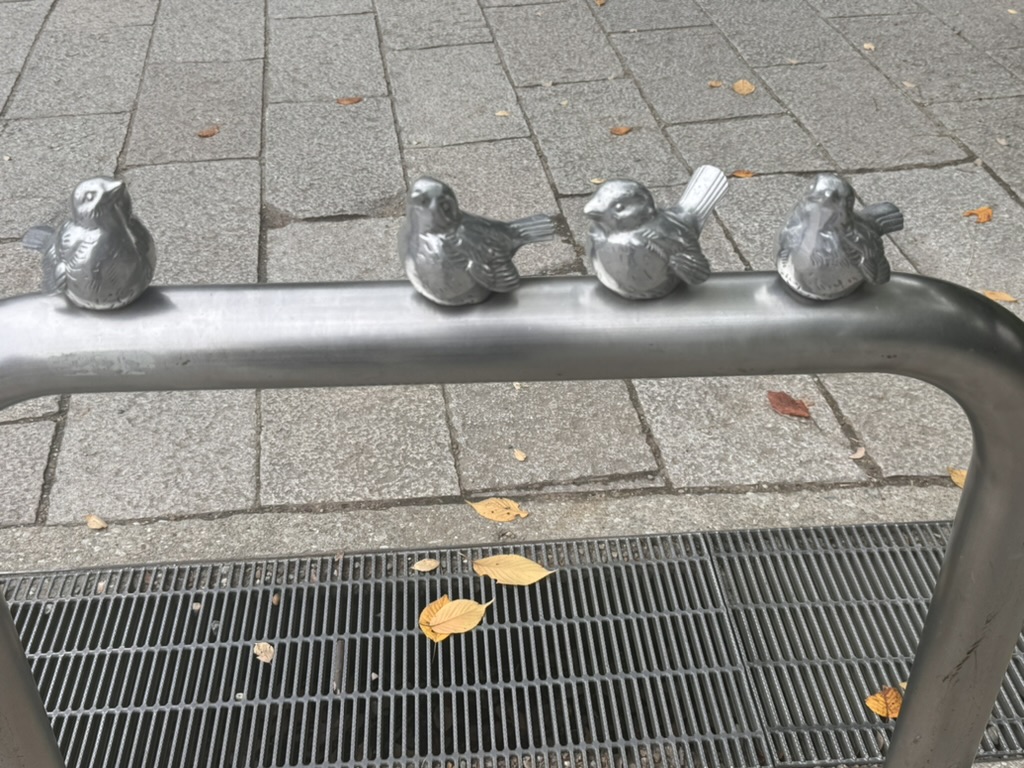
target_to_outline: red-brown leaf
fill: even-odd
[[[808,406],[804,401],[796,399],[786,393],[777,391],[769,391],[767,394],[770,405],[775,412],[784,415],[808,419],[810,418],[810,412]]]

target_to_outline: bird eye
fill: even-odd
[[[91,202],[95,199],[96,195],[95,191],[88,191],[84,197],[85,202]]]
[[[617,202],[614,207],[617,212],[621,212],[623,211],[625,207],[624,203],[620,202]]]

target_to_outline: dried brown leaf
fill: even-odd
[[[511,499],[499,497],[493,497],[477,502],[466,502],[471,506],[482,516],[495,522],[510,522],[519,517],[526,518],[529,513],[519,507],[517,503]]]
[[[96,515],[92,514],[85,515],[85,520],[87,527],[93,530],[103,530],[108,528],[108,524],[103,519]]]
[[[756,86],[749,81],[744,79],[742,79],[735,82],[732,87],[733,91],[740,95],[744,96],[749,95],[755,92]]]
[[[507,110],[500,110],[495,112],[495,116],[502,117],[509,117],[511,113]]]
[[[860,446],[854,453],[850,454],[850,458],[854,460],[858,460],[863,458],[866,454],[866,450],[864,446]]]
[[[426,634],[428,629],[435,635],[442,639],[434,641],[439,642],[451,634],[465,633],[479,625],[492,601],[482,604],[474,600],[460,599],[444,603],[427,621],[425,629],[421,616],[421,626]]]
[[[200,138],[210,138],[216,136],[220,131],[219,125],[214,124],[207,127],[199,131],[196,135]]]
[[[745,179],[751,178],[755,176],[755,172],[747,170],[736,170],[729,174],[730,177]]]
[[[990,222],[993,217],[993,211],[991,207],[987,206],[981,206],[981,207],[964,212],[963,216],[968,217],[972,216],[976,217],[977,223],[982,224]]]
[[[519,449],[513,449],[513,455],[516,460],[520,462],[524,462],[527,458],[527,454],[523,451]]]
[[[903,700],[903,693],[897,688],[886,686],[879,691],[866,698],[865,703],[870,710],[881,717],[895,719],[899,716]]]
[[[960,488],[964,488],[967,476],[967,470],[959,469],[948,466],[947,471],[950,478],[955,485]]]
[[[719,88],[723,86],[723,81],[719,80],[708,81],[708,88]]]
[[[500,584],[526,586],[536,583],[554,572],[527,558],[512,554],[502,554],[479,559],[473,562],[473,569],[479,576],[489,576]]]
[[[603,7],[605,5],[606,1],[607,0],[594,0],[595,4],[599,7]]]
[[[1001,291],[985,290],[981,292],[988,298],[994,301],[1008,303],[1017,303],[1018,299],[1008,293]]]
[[[632,127],[626,126],[615,126],[610,129],[611,134],[615,136],[622,136],[628,134],[633,130]]]
[[[430,572],[435,570],[439,567],[440,563],[437,559],[421,559],[411,566],[412,570],[424,573]]]
[[[271,601],[272,606],[279,606],[281,601],[281,597],[280,593],[275,592],[272,596]]]
[[[450,602],[449,596],[444,595],[431,603],[424,608],[419,617],[419,625],[421,629],[427,637],[437,643],[441,642],[448,637],[448,633],[439,633],[432,628],[431,623],[441,609]]]
[[[273,646],[266,642],[256,642],[253,647],[253,654],[260,662],[269,664],[273,660],[275,651]]]
[[[1003,137],[998,137],[997,136],[996,141],[1000,146],[1008,146],[1009,140]]]
[[[864,50],[871,51],[877,50],[876,49],[876,45],[870,42],[865,42],[863,45]]]
[[[769,403],[773,410],[779,414],[801,418],[810,418],[810,414],[809,409],[805,401],[796,399],[784,392],[774,391],[769,391],[767,394]]]
[[[350,106],[358,104],[363,102],[364,98],[359,96],[352,97],[345,97],[336,99],[336,103],[342,106]]]

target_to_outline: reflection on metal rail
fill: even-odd
[[[967,413],[974,433],[974,456],[910,678],[907,698],[886,761],[891,768],[965,768],[972,763],[1024,619],[1024,518],[1018,509],[1024,496],[1024,324],[1007,310],[966,288],[923,277],[896,275],[886,286],[866,287],[839,301],[824,303],[796,298],[773,273],[715,274],[699,288],[677,291],[656,302],[633,302],[614,295],[591,278],[527,279],[518,291],[469,307],[440,307],[421,298],[405,283],[227,286],[150,288],[136,303],[114,313],[91,312],[70,306],[61,296],[30,295],[0,301],[0,408],[40,395],[90,392],[342,386],[351,385],[865,372],[901,374],[929,382],[953,396]],[[5,606],[0,607],[0,766],[62,766]]]

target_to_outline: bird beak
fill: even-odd
[[[601,210],[598,202],[595,196],[590,199],[584,207],[583,212],[585,216],[593,220],[597,220],[601,218]]]
[[[124,190],[125,186],[124,182],[121,180],[116,180],[113,179],[103,182],[103,191],[106,195],[111,193],[118,194]]]

